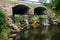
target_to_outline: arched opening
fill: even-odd
[[[34,10],[34,14],[36,14],[40,15],[45,14],[42,12],[46,10],[46,8],[42,7],[36,7]]]
[[[25,5],[17,5],[13,7],[12,10],[12,18],[15,23],[15,21],[14,17],[15,19],[15,15],[19,15],[17,16],[21,15],[20,16],[24,15],[29,14],[29,9],[31,8]]]
[[[13,9],[12,7],[13,15],[17,14],[22,15],[23,14],[27,14],[30,8],[28,6],[24,5],[17,5],[13,7]]]
[[[47,33],[50,25],[49,22],[49,18],[46,11],[46,8],[42,7],[38,7],[34,9],[34,13],[38,15],[40,15],[40,21],[43,26],[43,30],[42,33]]]

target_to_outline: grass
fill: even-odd
[[[3,40],[8,39],[9,28],[5,25],[8,24],[6,22],[6,16],[3,10],[2,9],[1,7],[0,9],[0,38],[1,38],[5,39]]]

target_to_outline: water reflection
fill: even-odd
[[[30,31],[26,30],[25,29],[24,36],[26,38],[27,38],[29,34],[28,32]]]

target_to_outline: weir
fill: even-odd
[[[15,25],[17,25],[18,27],[22,31],[18,33],[16,33],[16,37],[14,38],[14,40],[30,40],[32,36],[32,40],[35,40],[36,39],[37,40],[37,38],[35,38],[36,35],[47,34],[49,27],[50,24],[49,24],[49,19],[48,19],[48,16],[46,15],[46,13],[43,12],[47,9],[43,7],[36,7],[36,8],[34,8],[34,13],[32,17],[36,14],[37,15],[39,16],[40,15],[40,18],[39,17],[37,18],[39,20],[40,19],[41,22],[39,23],[37,20],[34,21],[34,23],[33,22],[34,26],[36,25],[36,28],[33,28],[31,25],[32,25],[32,23],[31,24],[29,23],[30,22],[30,19],[29,19],[29,14],[28,14],[29,13],[29,9],[31,9],[28,6],[25,6],[25,5],[16,5],[15,7],[14,6],[12,11],[13,11],[13,15],[12,16],[13,16],[13,20]],[[37,27],[37,25],[43,24],[41,26],[44,29],[40,30],[41,29],[40,26]],[[46,38],[46,40],[49,40],[49,38]],[[38,38],[40,40],[40,38]],[[30,35],[33,34],[33,35]],[[42,26],[43,25],[43,27]],[[31,26],[31,27],[30,27]],[[32,28],[31,27],[32,27]],[[30,29],[31,28],[31,29]],[[33,32],[33,33],[32,32]],[[38,36],[37,36],[38,37]]]

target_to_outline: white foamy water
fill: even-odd
[[[46,34],[49,28],[49,24],[50,26],[49,22],[48,17],[49,16],[45,15],[40,16],[42,17],[42,23],[44,26],[44,27],[42,31],[43,35],[45,32]]]

